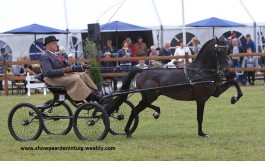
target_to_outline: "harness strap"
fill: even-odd
[[[184,68],[184,74],[187,81],[191,84],[193,84],[192,80],[190,78],[186,68]]]

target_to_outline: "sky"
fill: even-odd
[[[35,23],[61,29],[87,29],[87,24],[99,22],[101,24],[116,20],[125,22],[141,26],[158,26],[162,23],[163,26],[175,26],[182,25],[182,9],[181,0],[154,0],[157,11],[156,13],[152,1],[153,0],[125,0],[121,8],[122,0],[0,0],[1,4],[0,15],[0,32],[4,32],[13,29]],[[185,24],[211,17],[216,17],[240,23],[244,23],[251,24],[253,21],[242,6],[239,0],[184,0],[184,6]],[[261,24],[265,25],[265,0],[241,0],[243,2],[258,25]],[[66,11],[65,13],[64,1],[66,2]],[[66,22],[65,14],[67,12],[67,20]],[[157,13],[161,20],[160,22]]]

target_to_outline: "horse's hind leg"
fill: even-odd
[[[158,106],[152,105],[147,106],[155,111],[153,114],[153,117],[156,119],[158,119],[160,115],[160,108]]]

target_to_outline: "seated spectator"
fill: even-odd
[[[111,73],[115,72],[116,62],[103,62],[102,60],[101,65],[101,72],[104,73]],[[100,55],[99,58],[115,58],[116,56],[114,54],[114,50],[111,50],[111,48],[107,49],[103,50],[105,49],[102,50],[105,51],[103,55],[102,53],[101,57]],[[117,78],[115,77],[105,77],[103,78],[104,80],[111,79],[113,81],[114,89],[115,92],[117,89]]]
[[[25,75],[25,71],[23,66],[21,65],[13,65],[13,75],[16,76],[21,76]],[[22,61],[22,57],[18,57],[20,58],[17,58],[17,62]]]
[[[185,56],[187,52],[188,55],[191,55],[191,52],[189,48],[184,46],[183,40],[180,40],[179,42],[180,46],[176,48],[178,49],[175,50],[174,56]],[[181,59],[175,60],[177,59],[172,59],[169,63],[170,65],[175,63],[176,62],[177,62],[177,66],[179,67],[183,67],[187,64],[192,62],[192,59],[190,58],[188,59],[189,63],[188,61],[187,63],[185,59]]]
[[[148,67],[145,63],[145,61],[143,60],[139,60],[137,65],[135,66],[141,69],[147,69]]]
[[[229,53],[234,55],[236,56],[231,57],[231,67],[236,68],[240,66],[241,66],[241,65],[243,58],[244,57],[237,57],[236,54],[243,53],[245,53],[245,49],[244,51],[243,47],[239,46],[238,44],[238,40],[239,39],[235,38],[232,40],[232,44],[229,48]]]
[[[64,46],[61,45],[59,48],[59,52],[64,58],[66,61],[68,59],[68,55],[66,54],[66,50]]]
[[[28,72],[29,74],[29,75],[33,76],[37,75],[36,74],[33,69],[32,65],[30,64],[25,63],[24,65],[23,63],[23,66],[25,70],[25,72]],[[22,61],[29,61],[29,58],[27,56],[23,56],[22,59]]]
[[[257,57],[253,56],[245,56],[242,63],[242,68],[252,68],[259,67],[258,61]],[[247,73],[248,81],[250,85],[254,85],[255,77],[255,71],[247,71]],[[247,51],[248,54],[251,54],[252,53],[252,49],[250,48],[248,48]]]
[[[23,63],[23,66],[25,73],[29,73],[30,76],[35,76],[36,74],[36,73],[33,69],[32,64],[25,63],[24,65]],[[22,61],[29,61],[29,58],[27,56],[23,56],[22,59]],[[27,93],[27,89],[26,86],[27,82],[24,83],[25,87],[25,93]],[[41,92],[37,89],[35,89],[35,93],[39,93]]]
[[[197,37],[193,37],[192,40],[192,45],[193,43],[192,50],[193,54],[196,55],[198,54],[201,48],[200,42]]]
[[[108,38],[106,46],[104,46],[102,51],[104,55],[106,52],[115,53],[116,53],[116,48],[112,45],[112,41],[113,40],[109,39]]]
[[[147,55],[147,56],[152,57],[160,56],[159,55],[159,50],[156,49],[155,46],[151,46],[150,49],[150,51]],[[148,63],[147,64],[150,66],[152,66],[157,63],[157,60],[150,60],[146,62]]]
[[[165,41],[163,46],[161,50],[160,48],[159,55],[160,56],[171,56],[172,54],[170,48],[170,41]],[[167,63],[171,61],[168,59],[163,60],[161,61],[162,65],[163,66],[167,64]]]

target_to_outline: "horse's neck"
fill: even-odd
[[[215,60],[210,59],[210,56],[206,53],[202,53],[198,55],[197,56],[196,58],[190,65],[191,68],[208,69],[215,69],[216,67],[216,65]]]

